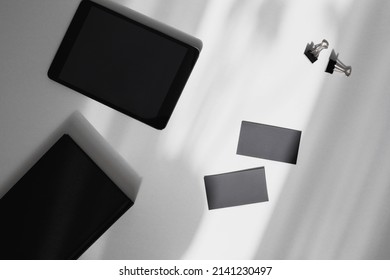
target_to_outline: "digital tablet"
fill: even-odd
[[[0,260],[11,260],[22,259],[26,260],[39,259],[76,259],[86,250],[133,205],[133,201],[126,196],[117,186],[75,142],[69,135],[63,135],[23,176],[0,200]]]
[[[109,1],[101,0],[88,1],[84,0],[80,4],[61,43],[48,72],[49,78],[157,129],[162,129],[166,126],[183,89],[197,60],[202,44],[200,40],[129,9]]]

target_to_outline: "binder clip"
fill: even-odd
[[[324,39],[323,39],[321,43],[314,45],[314,43],[312,41],[311,43],[306,45],[306,48],[304,53],[309,60],[313,63],[318,60],[319,53],[324,49],[327,49],[329,45],[328,41]]]
[[[329,58],[329,61],[327,66],[325,72],[332,74],[335,71],[343,73],[347,76],[350,76],[352,69],[352,67],[351,66],[347,66],[341,62],[338,58],[338,53],[337,55],[333,49],[332,52]]]

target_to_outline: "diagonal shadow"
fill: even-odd
[[[340,53],[340,59],[353,67],[352,75],[348,78],[339,73],[327,76],[308,125],[304,131],[298,165],[289,175],[264,235],[254,257],[258,259],[390,259],[390,241],[388,237],[390,233],[390,205],[387,201],[390,197],[390,176],[387,170],[390,163],[390,143],[387,139],[390,135],[390,94],[389,70],[390,53],[386,51],[390,46],[387,28],[390,24],[390,3],[386,1],[369,2],[361,0],[355,0],[349,14],[340,25],[340,33],[335,47]]]
[[[180,259],[191,243],[202,218],[205,206],[204,195],[198,185],[203,183],[189,163],[188,155],[184,152],[174,156],[164,149],[164,142],[168,136],[175,138],[179,129],[172,124],[172,118],[166,129],[159,131],[152,129],[129,118],[113,112],[107,119],[103,134],[136,170],[142,177],[142,183],[134,206],[113,226],[111,231],[96,242],[81,258],[86,259]],[[196,30],[207,3],[206,0],[184,4],[176,0],[172,0],[165,2],[132,0],[134,1],[119,1],[125,5],[185,31],[192,31]]]

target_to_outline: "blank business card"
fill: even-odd
[[[243,121],[241,127],[238,146],[236,154],[254,157],[289,163],[296,164],[297,160],[301,135],[301,131],[251,122]]]
[[[268,197],[264,167],[256,168],[220,174],[205,176],[204,178],[209,209],[214,209],[248,204],[260,202],[268,201]]]

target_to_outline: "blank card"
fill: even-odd
[[[268,197],[264,167],[250,169],[237,171],[228,173],[206,176],[204,178],[209,210],[214,209],[242,205],[260,202],[268,201]]]
[[[238,146],[237,150],[237,154],[242,155],[284,162],[294,164],[296,164],[297,160],[301,135],[301,131],[251,122],[243,121],[241,127]]]

